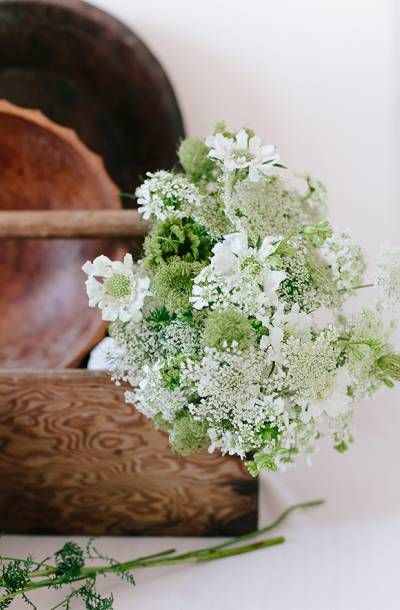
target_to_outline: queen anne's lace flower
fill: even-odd
[[[140,268],[134,264],[131,254],[126,254],[123,261],[112,261],[106,256],[98,256],[93,262],[87,261],[81,269],[88,275],[86,286],[90,307],[99,307],[102,311],[103,320],[114,321],[118,319],[122,321],[139,321],[142,315],[141,310],[145,298],[149,293],[150,279],[141,273]],[[103,278],[102,283],[95,278]]]
[[[289,337],[284,347],[284,362],[287,369],[286,383],[288,390],[298,400],[312,401],[323,400],[331,393],[336,375],[338,349],[335,342],[337,335],[334,330],[319,334],[314,340],[303,342],[298,338]]]
[[[335,235],[325,241],[320,251],[323,258],[329,265],[338,289],[345,296],[351,294],[353,290],[363,283],[363,277],[366,266],[363,254],[361,248],[352,242],[349,233],[345,232],[339,235]]]
[[[267,376],[270,369],[270,365],[261,351],[252,348],[243,353],[239,352],[233,347],[221,352],[213,348],[205,348],[204,356],[200,362],[188,361],[184,367],[184,377],[186,381],[193,384],[200,399],[200,403],[190,404],[189,409],[193,416],[200,419],[206,419],[216,435],[224,421],[229,421],[231,428],[231,438],[234,439],[235,449],[231,448],[230,453],[236,452],[242,454],[251,447],[251,437],[255,443],[255,433],[265,419],[263,411],[256,403],[260,395],[261,385],[261,380]]]
[[[152,418],[160,414],[164,420],[168,422],[172,422],[178,412],[184,408],[187,404],[188,398],[184,391],[180,389],[167,389],[161,375],[162,363],[157,361],[151,366],[145,365],[143,368],[143,377],[134,391],[127,391],[125,394],[125,399],[127,403],[135,404],[138,410],[148,417]]]
[[[165,327],[161,333],[160,339],[161,343],[160,348],[166,357],[182,354],[190,356],[196,355],[200,349],[200,334],[198,328],[189,323],[178,319],[173,321]]]
[[[225,200],[226,212],[231,222],[238,231],[246,232],[250,238],[254,241],[267,235],[285,235],[304,224],[308,224],[308,218],[305,212],[300,198],[297,192],[290,190],[278,176],[273,176],[268,179],[256,182],[240,181],[226,191]]]
[[[162,170],[154,173],[147,172],[148,179],[135,191],[139,206],[139,212],[145,220],[151,219],[164,220],[169,217],[177,217],[181,218],[191,215],[191,211],[197,207],[201,206],[202,198],[198,189],[190,180],[185,177]]]
[[[382,291],[384,299],[392,306],[400,304],[400,246],[395,247],[386,247],[381,250],[378,262],[377,284]]]
[[[251,182],[255,182],[266,176],[273,174],[275,170],[274,165],[279,161],[279,157],[273,145],[263,145],[260,138],[256,136],[250,136],[245,129],[241,129],[234,137],[227,137],[220,133],[214,135],[209,137],[205,140],[206,145],[210,148],[209,157],[222,163],[225,171],[229,173],[239,170],[245,170]]]

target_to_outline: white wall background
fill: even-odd
[[[141,36],[166,68],[178,95],[189,134],[207,135],[216,120],[224,119],[237,129],[244,124],[254,127],[267,141],[277,144],[284,162],[295,170],[310,170],[325,182],[331,194],[331,212],[335,225],[349,227],[373,261],[381,242],[400,243],[398,118],[399,108],[396,26],[396,0],[116,0],[91,0],[127,23]],[[348,453],[340,456],[323,444],[311,470],[302,464],[287,473],[269,475],[262,480],[262,522],[289,502],[324,496],[327,506],[295,518],[282,528],[290,540],[281,548],[230,562],[142,574],[135,592],[120,584],[113,588],[120,610],[143,607],[153,610],[211,610],[252,608],[259,610],[398,610],[398,567],[400,560],[400,486],[398,470],[400,455],[400,391],[383,391],[377,398],[360,406],[355,422],[356,442]],[[140,548],[139,554],[168,546],[158,540],[109,540],[108,553],[127,558]],[[60,546],[46,539],[41,544],[44,553]],[[15,540],[15,555],[19,549],[27,550],[26,538]],[[177,544],[181,549],[194,544],[180,540]],[[28,547],[37,552],[37,538]]]

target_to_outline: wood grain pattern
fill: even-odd
[[[133,238],[142,237],[148,228],[148,224],[143,221],[137,210],[48,210],[44,211],[38,210],[31,211],[0,211],[0,239],[21,239],[29,238],[33,239],[66,238],[115,238],[120,240],[123,236]]]
[[[204,452],[188,458],[180,458],[169,449],[167,435],[155,430],[147,419],[122,401],[124,388],[114,386],[106,373],[81,370],[63,371],[0,371],[0,521],[2,531],[18,533],[69,534],[226,535],[245,533],[257,526],[257,481],[251,478],[239,459]]]

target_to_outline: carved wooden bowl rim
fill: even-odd
[[[85,161],[93,170],[94,174],[99,173],[99,180],[105,184],[108,180],[110,192],[113,196],[110,207],[121,207],[119,201],[119,189],[107,173],[102,158],[83,143],[72,128],[67,127],[60,125],[46,117],[43,112],[37,109],[21,107],[5,99],[0,99],[0,114],[15,116],[27,121],[33,123],[54,134],[74,149]]]
[[[103,196],[102,203],[108,208],[120,208],[119,190],[106,172],[102,158],[86,147],[73,130],[59,125],[49,119],[40,110],[19,107],[6,100],[0,100],[0,116],[16,118],[43,129],[43,133],[47,133],[61,141],[66,151],[71,150],[79,157],[88,169],[88,180],[97,185]],[[87,301],[82,299],[82,317],[87,319],[86,332],[81,333],[74,343],[56,360],[50,347],[48,361],[46,365],[54,368],[76,366],[88,352],[104,335],[106,324],[87,307]],[[120,241],[108,242],[102,241],[89,241],[89,251],[96,242],[97,250],[102,242],[107,254],[118,259],[126,249]],[[7,319],[7,308],[13,308],[13,303],[7,301],[7,294],[3,294],[1,299],[3,303],[2,313]],[[84,284],[84,277],[77,265],[76,272],[76,283]],[[17,246],[23,257],[24,246],[29,249],[33,247],[22,240]],[[0,368],[16,367],[15,358],[9,364],[5,358],[5,362],[1,362]],[[22,356],[21,366],[35,366],[33,362],[26,362]],[[36,242],[38,250],[44,241]],[[18,264],[19,257],[14,257],[13,263]],[[68,200],[66,205],[64,209],[68,209]],[[25,315],[29,316],[29,310]],[[78,242],[84,244],[83,240]],[[4,250],[7,252],[7,245]],[[78,243],[75,239],[73,243]],[[76,305],[71,303],[71,307]]]

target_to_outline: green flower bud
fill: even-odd
[[[161,377],[163,381],[166,388],[172,390],[178,388],[180,384],[180,366],[183,359],[184,358],[180,355],[169,358],[160,371]]]
[[[259,451],[254,454],[253,459],[245,462],[245,466],[253,477],[256,477],[263,470],[276,471],[278,467],[274,455],[268,454],[262,451]]]
[[[338,289],[333,277],[332,271],[329,265],[323,261],[321,257],[316,252],[307,257],[306,264],[309,275],[313,284],[317,290],[321,303],[329,307],[339,307],[341,304],[343,299],[341,294]]]
[[[203,227],[188,219],[178,219],[174,218],[158,223],[146,238],[144,246],[145,252],[144,264],[151,269],[155,268],[168,261],[173,257],[177,257],[185,261],[191,262],[196,261],[206,261],[210,257],[213,244],[212,240]]]
[[[213,168],[213,164],[211,160],[208,156],[209,149],[201,139],[197,138],[188,138],[183,140],[178,151],[178,158],[186,174],[188,174],[194,181],[198,181],[201,177],[209,175]]]
[[[169,432],[172,428],[172,424],[166,420],[164,418],[161,414],[162,413],[157,413],[154,417],[153,415],[152,421],[156,429]]]
[[[243,351],[248,348],[254,343],[255,337],[250,321],[234,309],[211,312],[207,318],[205,324],[203,336],[204,343],[209,347],[213,347],[221,351],[230,346],[236,341],[238,349]]]
[[[170,441],[173,449],[180,455],[188,455],[195,452],[198,452],[206,448],[209,441],[207,433],[207,426],[205,422],[195,420],[189,413],[185,413],[176,419],[173,425],[173,428],[170,434]]]
[[[189,298],[192,292],[193,279],[198,275],[202,268],[202,263],[190,262],[176,259],[166,264],[162,264],[154,276],[153,285],[153,290],[156,298],[160,305],[166,307],[169,311],[176,312],[184,311],[190,307],[190,303]]]
[[[220,133],[225,136],[228,137],[234,135],[227,131],[226,125],[224,121],[219,121],[215,124],[213,132],[215,134]]]
[[[400,354],[391,353],[386,355],[382,356],[377,360],[377,364],[379,368],[386,376],[396,381],[400,381]]]
[[[324,220],[314,225],[307,226],[302,229],[302,233],[311,244],[316,247],[322,246],[325,241],[333,235],[333,232],[328,221]]]

